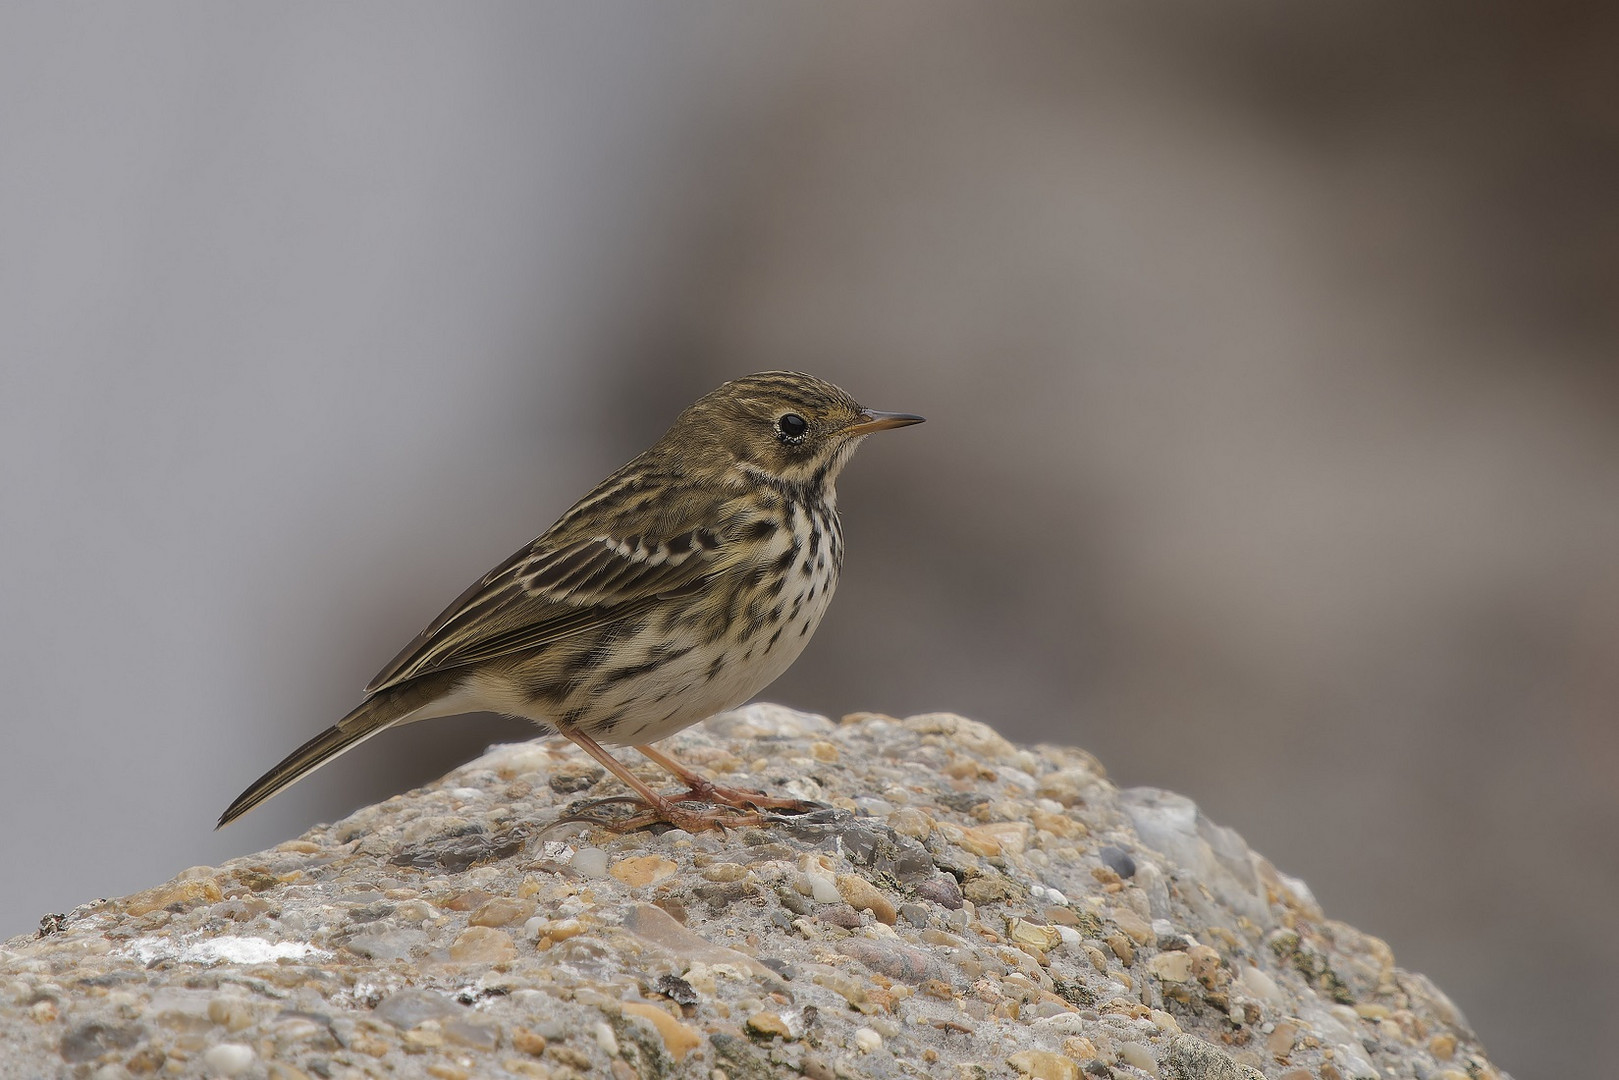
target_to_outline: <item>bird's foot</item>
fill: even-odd
[[[586,823],[624,834],[665,824],[695,834],[709,829],[720,830],[762,824],[767,819],[756,811],[725,805],[710,805],[703,811],[683,804],[689,800],[660,798],[656,803],[634,796],[618,796],[591,800],[570,806],[567,813],[556,823]],[[626,814],[614,811],[621,806],[632,811]]]
[[[671,801],[677,803],[699,803],[725,806],[744,811],[773,811],[793,815],[813,813],[827,808],[827,804],[806,800],[771,796],[762,792],[720,786],[704,780],[691,784],[687,792],[671,797]]]

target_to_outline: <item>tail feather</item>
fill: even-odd
[[[321,766],[389,727],[407,719],[410,715],[443,695],[452,680],[441,676],[427,676],[376,693],[335,724],[303,744],[249,786],[221,815],[215,829],[225,826]]]

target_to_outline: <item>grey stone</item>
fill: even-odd
[[[433,991],[410,989],[392,994],[377,1005],[374,1011],[375,1017],[401,1029],[408,1029],[428,1020],[442,1020],[460,1015],[466,1008],[449,997]]]
[[[0,944],[0,1076],[55,1075],[41,1060],[86,1077],[237,1069],[242,1076],[416,1075],[439,1055],[473,1076],[500,1075],[537,1051],[551,1075],[657,1075],[663,1080],[904,1077],[1001,1075],[1021,1050],[1062,1056],[1071,1038],[1088,1037],[1102,1060],[1081,1061],[1086,1077],[1162,1075],[1167,1080],[1253,1080],[1247,1061],[1310,1075],[1436,1076],[1444,1069],[1499,1076],[1460,1013],[1428,980],[1400,969],[1382,941],[1324,917],[1305,885],[1279,872],[1181,796],[1141,789],[1120,793],[1083,751],[1017,748],[984,725],[944,714],[835,724],[773,706],[753,706],[670,739],[672,751],[697,763],[836,760],[799,785],[840,806],[903,807],[886,822],[832,807],[755,823],[737,832],[617,834],[589,823],[559,826],[573,783],[549,784],[545,774],[590,776],[595,763],[569,748],[504,745],[447,777],[268,851],[197,869],[141,895],[78,908],[53,933]],[[727,785],[783,792],[780,764],[761,773],[732,767]],[[532,913],[521,927],[471,923],[493,899]],[[898,907],[892,925],[857,911],[843,898],[879,894]],[[1266,1041],[1282,1019],[1300,1029],[1282,1062]],[[1084,829],[1031,827],[1055,802]],[[1142,1016],[1142,1005],[1168,1010],[1174,1021]],[[599,795],[613,798],[618,781],[600,777]]]
[[[140,1024],[114,1024],[97,1021],[91,1021],[74,1027],[62,1036],[59,1045],[60,1056],[69,1063],[81,1063],[95,1060],[108,1051],[131,1049],[145,1037],[146,1029]]]
[[[1236,1063],[1232,1058],[1214,1046],[1191,1035],[1183,1034],[1171,1037],[1167,1055],[1161,1064],[1167,1080],[1266,1080],[1258,1069]]]

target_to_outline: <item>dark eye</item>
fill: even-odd
[[[790,445],[795,445],[803,441],[809,426],[807,421],[799,414],[788,412],[777,419],[776,426],[778,437],[781,441]]]

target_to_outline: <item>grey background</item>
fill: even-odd
[[[840,485],[850,553],[839,600],[806,657],[767,696],[816,711],[954,709],[1022,738],[1081,743],[1121,780],[1183,790],[1458,999],[1501,1064],[1523,1075],[1593,1075],[1619,997],[1612,979],[1619,682],[1619,94],[1611,52],[1618,9],[1595,4],[1250,3],[944,6],[937,4],[4,5],[0,15],[0,710],[1,934],[30,930],[39,916],[263,846],[431,777],[522,726],[489,718],[422,725],[369,744],[219,835],[212,819],[249,779],[356,702],[359,685],[468,582],[529,538],[721,379],[763,368],[801,367],[841,382],[870,406],[926,413],[930,424],[869,442]]]

